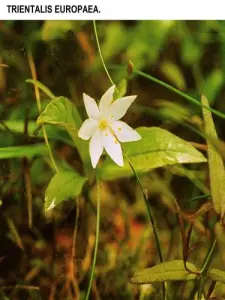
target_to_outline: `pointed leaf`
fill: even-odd
[[[220,270],[216,269],[211,269],[208,273],[207,275],[211,280],[216,281],[221,283],[225,283],[225,271]]]
[[[172,174],[180,176],[183,176],[187,178],[201,191],[205,194],[209,194],[209,190],[204,183],[205,179],[205,173],[204,171],[192,170],[188,169],[185,167],[181,165],[174,165],[170,167],[169,166],[169,170]]]
[[[163,61],[160,66],[161,71],[168,80],[174,85],[178,88],[182,90],[186,88],[186,84],[185,79],[181,70],[178,65],[175,64],[171,61]]]
[[[69,198],[78,196],[80,194],[84,184],[86,182],[87,178],[81,176],[73,170],[60,170],[60,172],[56,173],[51,180],[47,188],[45,195],[45,210],[49,210],[53,208]]]
[[[157,265],[151,268],[147,268],[140,271],[135,272],[132,278],[131,277],[131,282],[135,284],[147,284],[156,282],[173,281],[184,281],[193,280],[197,278],[197,274],[194,274],[187,271],[184,266],[184,262],[181,260],[175,260],[173,261],[165,262]],[[192,263],[188,262],[187,263],[187,268],[191,271],[196,273],[197,269]]]
[[[62,127],[58,127],[46,125],[45,127],[47,134],[47,135],[50,140],[54,140],[61,141],[69,145],[74,146],[74,143],[72,139],[69,135],[67,131]],[[16,133],[24,134],[24,121],[22,120],[3,120],[4,123],[10,131],[12,131]],[[41,127],[37,125],[38,124],[34,121],[29,121],[28,124],[28,135],[32,137],[40,138],[44,139],[43,134]],[[6,130],[3,126],[1,129]]]
[[[40,81],[32,79],[28,79],[24,82],[29,83],[30,83],[34,85],[37,85],[40,90],[46,94],[46,96],[47,96],[51,99],[57,98],[56,97],[51,91],[51,90],[42,83]]]
[[[219,152],[217,151],[212,143],[211,139],[218,139],[216,131],[211,112],[207,109],[203,107],[203,115],[204,119],[205,131],[208,147],[208,160],[209,166],[210,182],[211,194],[214,208],[217,213],[223,215],[224,208],[223,208],[225,200],[225,172],[222,158]],[[208,101],[206,97],[202,95],[201,99],[203,106],[209,107]]]
[[[146,128],[148,127],[142,127],[137,130],[142,138],[140,141],[132,142],[123,144],[123,149],[137,172],[142,173],[147,172],[152,169],[168,165],[184,163],[194,163],[205,162],[206,158],[189,143],[183,140],[169,132],[163,129],[156,127]],[[125,158],[124,167],[119,167],[108,158],[98,170],[100,177],[104,179],[114,179],[114,178],[131,176],[133,174],[128,163]]]
[[[78,131],[82,123],[80,116],[75,106],[72,102],[67,99],[63,97],[58,97],[51,101],[40,115],[37,121],[38,124],[45,123],[58,125],[63,127],[67,130],[74,142],[74,143],[78,150],[83,161],[88,162],[90,161],[87,142],[83,140],[78,137]]]
[[[45,144],[37,144],[33,145],[17,146],[10,147],[6,147],[0,148],[0,159],[16,158],[27,157],[32,157],[40,155],[46,155],[48,154],[48,150]]]
[[[191,112],[189,108],[184,106],[167,100],[161,99],[157,99],[155,105],[160,108],[158,109],[157,110],[164,119],[166,118],[167,119],[175,121],[180,123],[185,121],[189,119],[191,115]]]
[[[114,99],[118,99],[119,98],[124,97],[127,91],[127,86],[128,84],[127,79],[124,78],[120,80],[116,87],[114,94]]]
[[[201,57],[202,53],[203,53],[201,44],[196,42],[193,37],[192,34],[187,34],[187,30],[185,28],[185,39],[183,39],[181,47],[181,58],[184,64],[193,66],[194,65],[198,62]]]
[[[209,102],[210,106],[211,104],[212,106],[215,101],[217,96],[221,90],[223,86],[224,82],[224,78],[223,71],[220,69],[214,69],[211,74],[207,77],[202,89],[202,90],[204,94],[207,98]]]
[[[221,259],[224,265],[225,263],[225,227],[219,222],[217,222],[214,227],[214,229],[218,244],[218,247]]]

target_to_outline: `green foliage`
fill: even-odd
[[[203,107],[203,113],[205,128],[205,133],[207,138],[208,152],[208,158],[210,178],[210,182],[211,192],[213,204],[215,211],[219,214],[224,214],[225,190],[225,171],[222,158],[219,152],[215,148],[210,138],[218,139],[216,131],[211,112]],[[204,106],[209,107],[208,100],[203,94],[201,99]]]
[[[223,265],[225,262],[225,229],[223,225],[219,222],[218,221],[215,225],[214,229],[218,244],[219,251],[221,258],[222,262],[223,260]]]
[[[116,86],[115,92],[114,95],[114,99],[115,99],[125,96],[125,95],[127,91],[127,84],[128,84],[126,79],[123,78],[123,80],[122,78]]]
[[[130,31],[130,36],[129,45],[127,51],[127,55],[129,60],[133,61],[137,68],[141,68],[148,64],[152,64],[157,61],[160,54],[160,50],[164,47],[169,34],[171,30],[175,24],[175,21],[169,20],[163,21],[144,21],[138,22],[136,27]]]
[[[0,291],[0,298],[18,300],[25,297],[33,299],[56,297],[60,299],[78,298],[87,299],[87,282],[89,270],[98,283],[94,290],[90,279],[90,299],[94,294],[101,299],[162,299],[164,280],[168,300],[179,299],[188,300],[196,298],[196,287],[200,298],[208,292],[208,281],[225,283],[223,266],[225,262],[224,199],[224,164],[225,152],[224,134],[225,104],[224,99],[225,46],[224,21],[96,21],[102,55],[110,75],[117,88],[113,98],[132,95],[139,95],[123,119],[132,127],[145,126],[138,129],[143,139],[132,143],[120,143],[124,151],[125,167],[119,167],[106,155],[94,170],[90,165],[89,142],[78,138],[77,134],[84,118],[79,114],[85,110],[81,96],[84,91],[96,99],[109,87],[109,81],[103,68],[93,30],[93,23],[89,21],[47,21],[26,22],[10,21],[2,22],[0,30],[0,97],[0,147],[0,190],[1,224],[0,284],[8,289]],[[75,276],[65,276],[64,270],[71,269],[71,253],[75,251],[74,266],[79,269]],[[188,259],[198,266],[199,270],[191,263],[187,261],[187,268],[197,274],[185,270],[183,260],[176,260],[180,253],[189,254]],[[30,79],[31,75],[27,52],[29,46],[29,58],[33,58],[38,80]],[[224,298],[224,288],[217,284],[210,298]],[[203,163],[207,159],[187,141],[193,141],[203,151],[207,151],[206,138],[208,146],[209,164]],[[59,171],[52,178],[52,170],[49,166],[49,156],[51,152]],[[34,86],[39,88],[42,111],[40,115],[36,104]],[[133,267],[140,269],[131,279],[131,283],[148,284],[139,288],[128,284]],[[170,260],[157,265],[160,251],[154,239],[158,236],[162,251],[161,261]],[[126,154],[136,172],[143,175],[135,179],[126,158]],[[203,109],[206,132],[202,132],[202,104],[208,107]],[[61,203],[60,207],[49,214],[42,211],[45,198],[45,210],[50,210]],[[43,123],[50,145],[46,147],[43,136]],[[210,249],[208,234],[216,239]],[[203,97],[203,103],[199,100],[201,92],[205,94],[210,103]],[[215,119],[215,126],[211,114],[207,108],[221,119]],[[153,228],[149,222],[149,214],[155,221]],[[28,215],[31,219],[29,233],[27,232]],[[23,249],[22,256],[16,254],[17,249]],[[68,199],[77,200],[75,212],[73,203]],[[211,205],[221,217],[220,222]],[[111,179],[119,179],[113,182],[105,182]],[[221,138],[217,138],[216,127]],[[146,203],[140,200],[144,196]],[[54,219],[49,218],[54,213]],[[150,265],[155,267],[145,269]]]
[[[129,40],[125,38],[126,32],[124,27],[121,23],[117,22],[113,22],[110,24],[108,24],[107,30],[107,34],[105,34],[104,38],[104,42],[101,44],[101,48],[104,58],[106,61],[123,49],[128,41]],[[101,63],[99,59],[99,63],[101,66]],[[106,33],[106,32],[104,29],[104,33]],[[115,44],[115,40],[117,41]]]
[[[56,97],[51,91],[51,90],[42,83],[40,81],[31,79],[27,79],[26,82],[29,83],[34,84],[32,85],[37,85],[38,88],[43,92],[51,99],[57,98]]]
[[[191,65],[189,66],[196,64],[199,60],[201,56],[202,52],[201,50],[202,46],[198,44],[197,43],[193,38],[191,35],[185,35],[185,37],[182,42],[181,53],[181,57],[183,61],[186,65]]]
[[[202,93],[206,96],[208,100],[210,105],[213,105],[218,95],[222,89],[224,81],[224,76],[222,70],[218,69],[216,69],[211,72],[211,73],[206,79],[202,88]]]
[[[58,97],[53,100],[47,105],[46,109],[42,112],[37,121],[38,124],[46,123],[59,125],[64,127],[70,130],[77,131],[80,125],[81,125],[81,121],[80,117],[76,108],[72,103],[72,102],[64,97]],[[76,134],[72,133],[73,137]]]
[[[161,68],[160,66],[161,71],[164,75],[170,82],[173,85],[179,89],[183,90],[186,88],[186,84],[185,79],[182,73],[182,72],[178,66],[170,61],[163,61],[161,64]]]
[[[170,281],[186,281],[193,280],[197,279],[198,274],[190,273],[195,271],[196,273],[197,269],[192,263],[188,262],[187,263],[187,267],[190,272],[186,270],[184,266],[184,262],[181,260],[175,260],[173,261],[165,262],[157,265],[151,268],[147,268],[140,271],[135,272],[133,276],[131,278],[131,282],[135,284],[146,284],[159,282]]]
[[[223,271],[216,269],[212,269],[208,272],[208,276],[211,280],[222,283],[224,284],[225,282],[225,271]]]
[[[72,146],[74,146],[73,140],[72,139],[68,134],[64,127],[49,126],[48,123],[45,127],[46,129],[47,135],[50,140],[62,141],[62,142]],[[22,134],[24,133],[24,121],[20,120],[3,120],[4,123],[11,132]],[[43,139],[43,133],[41,127],[37,125],[38,124],[34,121],[30,121],[27,128],[29,136],[35,138],[39,138]]]
[[[72,102],[64,97],[58,97],[53,100],[47,105],[46,109],[42,112],[38,118],[37,123],[40,124],[49,123],[47,124],[57,125],[61,126],[66,129],[73,140],[75,145],[77,148],[82,159],[85,163],[89,163],[89,156],[88,151],[87,142],[82,140],[78,138],[78,134],[77,134],[82,122],[79,114],[75,106]]]
[[[28,157],[30,158],[36,156],[43,156],[47,155],[48,151],[46,145],[44,144],[36,144],[32,145],[22,146],[6,147],[0,148],[0,159],[17,158]]]
[[[125,143],[123,146],[124,151],[135,169],[137,173],[145,173],[152,169],[168,165],[187,163],[194,163],[205,162],[206,160],[204,156],[190,144],[169,132],[160,128],[155,127],[147,128],[144,127],[137,130],[142,137],[140,141],[132,143]],[[123,168],[119,167],[108,158],[98,170],[99,174],[102,179],[115,179],[115,178],[131,176],[132,172],[130,166],[126,160]]]
[[[60,170],[59,172],[54,175],[49,184],[46,191],[45,196],[45,210],[49,210],[52,209],[61,203],[69,198],[78,196],[81,192],[83,186],[87,179],[85,177],[81,176],[74,170]]]
[[[48,42],[55,39],[64,38],[65,34],[69,31],[79,30],[81,27],[85,22],[86,21],[80,22],[75,22],[72,20],[47,20],[44,23],[43,28],[42,26],[41,36],[44,41]]]
[[[159,107],[157,110],[158,113],[159,111],[159,115],[164,119],[172,120],[175,122],[177,122],[182,123],[190,119],[191,114],[190,110],[188,107],[184,107],[184,106],[177,103],[171,102],[167,100],[157,99],[156,104],[157,107]],[[146,108],[146,113],[147,111],[147,106]]]

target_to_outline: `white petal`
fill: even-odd
[[[113,161],[120,166],[123,166],[123,156],[121,146],[117,139],[109,129],[106,129],[103,133],[103,145],[106,151]]]
[[[128,125],[124,122],[120,121],[115,121],[112,125],[111,123],[111,128],[112,128],[115,134],[120,142],[128,142],[137,141],[141,139],[141,137],[138,132],[133,129]]]
[[[88,119],[86,120],[85,120],[78,132],[78,136],[83,139],[86,140],[90,139],[92,135],[93,135],[96,130],[98,126],[98,122],[96,120]]]
[[[85,94],[83,94],[83,97],[86,110],[89,118],[91,119],[98,120],[100,116],[99,109],[97,104],[95,100],[89,96]]]
[[[90,141],[89,148],[90,155],[93,168],[95,168],[99,160],[101,155],[102,155],[103,150],[102,135],[101,131],[98,129],[97,129],[92,137]]]
[[[137,96],[128,96],[126,97],[120,98],[113,102],[111,106],[110,107],[110,116],[112,120],[118,120],[122,118],[125,114],[130,106],[133,102]]]
[[[115,89],[115,85],[114,85],[110,87],[105,93],[102,97],[99,104],[99,109],[102,116],[106,116],[109,110],[111,104],[113,100],[113,96]]]

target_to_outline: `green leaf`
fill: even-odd
[[[225,227],[219,222],[217,222],[214,227],[214,229],[218,244],[218,247],[221,259],[224,265],[225,263]]]
[[[75,106],[71,101],[64,97],[59,97],[52,100],[38,118],[37,123],[40,124],[46,123],[61,126],[66,129],[73,140],[75,145],[77,148],[81,157],[84,162],[89,163],[90,159],[88,152],[88,146],[87,141],[82,140],[78,136],[78,131],[81,126],[82,122],[79,114]]]
[[[216,281],[221,283],[225,283],[225,271],[220,270],[216,269],[211,269],[208,273],[207,275],[211,280]]]
[[[27,157],[31,157],[39,155],[46,155],[48,152],[48,150],[45,144],[34,144],[36,145],[17,146],[10,147],[6,147],[0,148],[0,159],[16,158]]]
[[[116,89],[114,93],[114,99],[120,98],[124,96],[125,96],[125,95],[127,91],[127,80],[124,78],[120,80],[116,87]]]
[[[160,68],[161,71],[164,75],[173,85],[182,90],[186,88],[186,84],[185,79],[182,72],[178,66],[172,62],[170,61],[165,61],[161,63]]]
[[[60,170],[59,172],[54,175],[49,184],[46,191],[45,196],[45,210],[49,210],[52,209],[61,203],[69,198],[78,196],[80,194],[84,184],[86,182],[87,178],[81,176],[73,170]]]
[[[220,154],[223,159],[224,161],[225,159],[225,143],[224,141],[217,138],[209,137],[208,137],[215,148]]]
[[[130,30],[127,40],[128,41],[126,49],[127,53],[126,54],[129,60],[133,61],[136,68],[141,69],[150,64],[154,64],[157,62],[161,52],[168,40],[168,36],[171,30],[177,22],[173,20],[151,20],[146,21],[142,21],[136,23],[138,24]],[[123,34],[123,40],[126,35],[127,34]],[[149,43],[151,43],[151,47],[149,47]]]
[[[188,33],[188,35],[187,36],[187,32],[184,33],[185,36],[186,37],[182,39],[181,54],[181,58],[183,62],[187,65],[193,66],[194,65],[199,61],[202,55],[202,45],[199,43],[195,42],[195,41],[192,37],[192,35]]]
[[[82,122],[78,112],[75,106],[71,101],[64,97],[58,97],[54,99],[46,106],[46,107],[44,111],[42,112],[37,121],[38,124],[45,123],[55,124],[60,125],[71,130],[76,131],[80,127]]]
[[[219,152],[215,148],[211,141],[211,138],[218,139],[216,131],[211,112],[203,107],[203,115],[205,128],[205,132],[207,141],[208,149],[208,158],[209,168],[210,182],[211,194],[214,208],[217,213],[224,215],[225,189],[225,172],[222,158]],[[206,97],[202,95],[201,99],[203,106],[209,107],[208,101]]]
[[[172,120],[179,123],[189,120],[189,119],[191,115],[190,109],[188,107],[181,105],[177,103],[173,103],[173,102],[161,99],[157,99],[156,102],[155,101],[157,107],[159,107],[160,108],[156,111],[159,111],[160,115],[161,116],[165,119]]]
[[[46,20],[43,25],[41,34],[42,38],[44,41],[48,41],[64,37],[66,32],[70,31],[68,30],[73,30],[74,25],[74,21],[70,20]]]
[[[123,38],[126,34],[126,30],[123,24],[119,22],[115,21],[116,22],[109,23],[107,28],[107,32],[105,29],[104,24],[102,24],[102,28],[104,28],[104,35],[105,33],[104,39],[104,43],[102,43],[101,48],[103,55],[105,61],[108,61],[110,58],[115,57],[116,53],[117,54],[123,49],[126,44],[126,39]],[[100,33],[101,35],[101,28],[99,25]],[[101,66],[100,58],[99,62]],[[117,41],[115,44],[115,40]]]
[[[126,143],[123,144],[123,148],[130,161],[134,167],[137,173],[145,173],[152,169],[168,165],[187,163],[194,163],[205,162],[206,158],[189,143],[183,140],[169,132],[163,129],[156,127],[146,128],[148,127],[142,127],[137,130],[142,137],[141,141]],[[124,167],[117,166],[108,156],[106,160],[97,170],[101,178],[106,180],[111,179],[130,176],[133,174],[128,163],[125,158]]]
[[[197,274],[194,274],[187,271],[184,266],[184,262],[181,260],[175,260],[173,261],[165,262],[157,265],[151,268],[147,268],[140,271],[135,272],[132,278],[131,279],[131,283],[138,284],[146,284],[158,282],[171,281],[183,281],[194,280],[197,278]],[[187,268],[191,271],[196,273],[197,269],[192,263],[188,262],[187,263]]]
[[[174,165],[169,167],[169,170],[172,174],[180,176],[184,176],[190,180],[197,188],[205,194],[209,194],[209,190],[204,183],[205,181],[205,172],[203,171],[190,170],[181,165]]]
[[[58,128],[50,126],[47,124],[45,127],[47,134],[47,135],[49,139],[61,141],[69,145],[74,146],[74,143],[72,139],[68,134],[65,128],[59,127]],[[7,126],[10,131],[21,134],[24,134],[24,120],[3,120],[4,124]],[[43,133],[41,129],[37,124],[37,123],[33,121],[29,121],[28,124],[28,135],[31,137],[42,138],[43,140]],[[2,131],[7,129],[5,127],[1,127]]]
[[[51,90],[42,83],[40,81],[31,79],[29,79],[25,80],[26,83],[30,83],[34,85],[37,85],[40,90],[44,93],[51,99],[54,99],[56,97],[51,91]]]
[[[223,86],[224,82],[224,78],[223,73],[221,69],[214,69],[211,74],[207,77],[202,89],[203,93],[209,100],[209,104],[212,105],[213,105],[215,101],[217,96],[221,90]]]

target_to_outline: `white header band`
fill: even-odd
[[[58,20],[62,19],[81,20],[141,20],[154,19],[163,20],[161,19],[180,20],[184,19],[191,20],[195,20],[216,19],[220,20],[225,19],[225,0],[159,0],[141,0],[135,1],[107,0],[78,0],[74,1],[68,0],[64,1],[54,0],[56,1],[48,0],[31,1],[23,0],[20,1],[16,0],[1,0],[0,7],[0,20],[42,20],[51,19]]]

